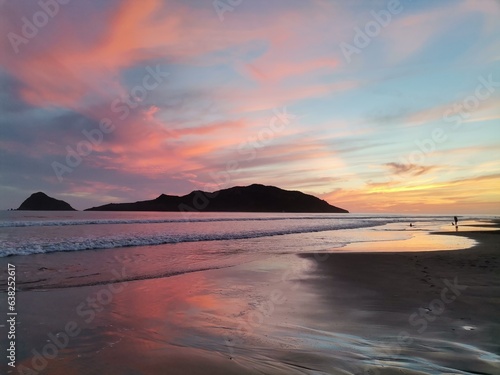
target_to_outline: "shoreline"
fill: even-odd
[[[322,262],[317,262],[317,271],[321,276],[308,281],[331,311],[345,305],[350,308],[341,309],[340,315],[350,315],[342,324],[348,333],[383,339],[385,348],[378,354],[388,359],[402,354],[426,360],[434,355],[425,355],[411,347],[417,344],[431,351],[437,349],[428,343],[445,342],[459,353],[459,345],[467,345],[491,354],[492,361],[481,361],[476,358],[469,358],[451,353],[440,353],[449,357],[441,362],[448,366],[458,363],[462,371],[493,373],[500,370],[500,318],[497,313],[500,309],[500,240],[500,230],[451,233],[476,240],[477,244],[471,248],[461,250],[407,253],[403,252],[379,253],[334,253]],[[366,369],[381,369],[382,359],[378,363],[367,361]],[[311,256],[303,254],[304,258],[311,260]],[[436,232],[438,236],[449,232]]]
[[[84,375],[105,373],[111,375],[129,373],[164,374],[251,374],[260,372],[272,374],[336,373],[367,374],[371,370],[389,374],[405,371],[410,374],[462,371],[492,374],[500,370],[500,320],[497,316],[500,309],[500,266],[499,231],[477,231],[473,232],[441,232],[437,234],[466,236],[479,242],[471,249],[422,252],[342,252],[275,255],[226,268],[131,282],[60,289],[24,291],[18,294],[19,313],[22,323],[19,328],[18,365],[33,368],[33,349],[42,354],[52,337],[63,337],[66,323],[75,322],[80,330],[39,373]],[[452,303],[443,302],[445,310],[435,315],[445,287],[452,291],[445,294],[447,301],[455,297]],[[391,247],[405,242],[386,241],[384,245]],[[359,244],[368,248],[375,242]],[[408,321],[412,314],[417,314],[412,323]],[[454,284],[460,295],[453,295]],[[421,312],[432,304],[430,311]]]
[[[25,255],[0,257],[0,280],[4,280],[6,285],[6,267],[9,262],[14,262],[25,271],[17,284],[19,291],[56,289],[102,285],[112,282],[145,280],[176,276],[192,272],[199,272],[236,266],[248,262],[291,252],[280,252],[282,246],[293,248],[293,253],[300,254],[303,233],[294,233],[283,236],[259,237],[260,246],[271,246],[273,250],[264,253],[255,251],[254,239],[211,241],[187,242],[150,246],[121,247],[106,249],[78,251],[62,251]],[[401,246],[407,252],[455,250],[473,246],[474,241],[465,237],[447,236],[450,232],[444,232],[443,236],[430,233],[428,228],[407,228],[395,223],[376,226],[313,232],[309,234],[307,246],[309,253],[320,252],[342,253],[347,252],[365,253],[380,252],[395,252],[394,248]],[[191,263],[187,266],[182,260],[188,256],[202,254],[206,251],[212,254],[217,247],[227,249],[208,259]],[[232,245],[237,254],[236,258],[226,252]],[[114,275],[109,274],[109,269],[115,269]],[[329,238],[333,238],[337,244],[333,245]],[[4,287],[0,286],[0,292],[5,291]],[[123,276],[117,277],[117,272]],[[352,240],[353,235],[357,240]]]

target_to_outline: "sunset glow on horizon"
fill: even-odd
[[[218,1],[186,0],[30,1],[1,1],[0,109],[1,209],[15,208],[31,194],[39,190],[81,209],[107,203],[153,199],[161,194],[184,195],[195,189],[209,191],[258,183],[312,194],[352,212],[500,214],[500,0],[387,1],[267,0]]]

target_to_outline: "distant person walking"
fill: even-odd
[[[454,224],[456,228],[458,225],[458,220],[457,216],[454,216]]]

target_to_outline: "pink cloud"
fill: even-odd
[[[253,80],[272,83],[313,73],[332,73],[340,64],[334,53],[314,50],[314,41],[323,36],[323,29],[331,21],[316,12],[310,12],[309,17],[303,17],[296,8],[283,10],[278,17],[267,16],[269,21],[263,29],[252,26],[257,20],[252,15],[240,19],[240,25],[230,33],[212,13],[213,9],[194,8],[177,1],[144,0],[139,3],[129,0],[123,2],[105,19],[106,27],[101,34],[91,40],[84,40],[79,34],[81,25],[70,25],[63,14],[51,21],[55,24],[47,26],[57,28],[57,34],[47,36],[48,40],[32,40],[22,52],[22,56],[13,54],[7,44],[1,46],[7,52],[1,60],[8,70],[24,83],[23,96],[28,102],[39,106],[54,105],[77,108],[88,94],[109,101],[113,96],[127,94],[117,81],[117,74],[120,70],[148,60],[168,58],[172,62],[207,64],[206,60],[201,62],[200,57],[235,46],[239,48],[252,41],[263,41],[269,46],[267,52],[253,61],[239,64]],[[332,32],[332,46],[336,43]],[[313,27],[320,21],[322,27]],[[218,57],[212,57],[213,61],[217,62]]]

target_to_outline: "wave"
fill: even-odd
[[[0,221],[0,228],[21,227],[69,226],[88,225],[136,224],[151,224],[174,223],[195,223],[218,222],[249,222],[270,221],[325,220],[374,220],[392,222],[405,222],[409,220],[424,219],[430,219],[438,221],[449,221],[448,217],[436,217],[432,216],[426,217],[397,217],[385,216],[371,217],[350,215],[348,216],[335,216],[329,215],[327,216],[319,215],[317,216],[294,216],[272,217],[258,217],[216,218],[212,217],[208,218],[181,218],[177,219],[173,218],[149,219],[103,219],[53,220],[34,220]]]
[[[192,223],[215,222],[257,221],[268,221],[291,220],[309,220],[313,219],[318,220],[327,220],[340,219],[337,217],[333,217],[294,217],[258,218],[221,218],[173,219],[101,219],[79,220],[58,220],[36,221],[22,221],[0,222],[0,227],[6,228],[11,227],[28,227],[51,226],[64,226],[87,225],[98,225],[121,224],[150,224],[173,223]]]
[[[303,227],[298,227],[290,229],[283,229],[252,231],[243,231],[232,233],[195,233],[169,234],[131,235],[109,236],[98,238],[73,238],[62,241],[54,242],[35,242],[31,239],[29,243],[11,244],[4,242],[0,251],[0,257],[19,255],[25,255],[69,251],[94,250],[141,246],[149,246],[190,242],[213,241],[238,240],[266,237],[280,236],[290,234],[312,233],[344,229],[366,228],[381,225],[379,221],[375,222],[371,221],[364,221],[353,223],[340,223]]]

